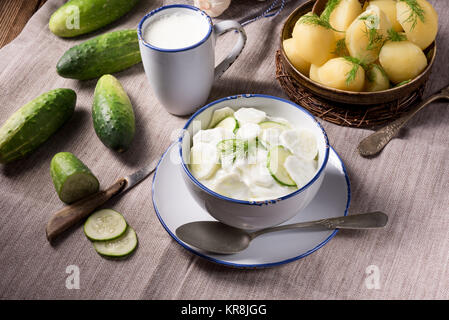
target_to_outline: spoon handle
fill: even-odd
[[[377,131],[367,137],[361,141],[358,147],[358,152],[363,156],[373,156],[380,152],[397,134],[401,128],[421,110],[428,105],[436,100],[445,98],[449,100],[449,96],[443,92],[438,92],[420,103],[409,112]]]
[[[254,238],[262,234],[272,232],[284,230],[293,229],[312,227],[323,227],[329,229],[363,229],[382,228],[388,223],[388,217],[385,213],[379,212],[372,212],[370,213],[352,215],[334,218],[331,218],[313,221],[286,225],[263,229],[250,233],[250,237]]]

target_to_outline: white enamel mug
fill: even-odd
[[[246,34],[242,26],[236,21],[228,20],[213,24],[211,18],[203,11],[193,6],[178,4],[160,7],[147,14],[140,22],[138,28],[138,36],[143,65],[150,84],[157,98],[170,113],[177,115],[186,115],[192,113],[206,102],[212,87],[213,81],[221,76],[237,58],[245,46],[246,40]],[[188,47],[176,49],[165,49],[156,47],[145,41],[145,30],[147,25],[162,15],[173,14],[181,11],[193,15],[208,25],[207,35],[200,41]],[[220,35],[231,30],[236,30],[239,34],[237,42],[227,57],[215,68],[215,50],[216,38]]]

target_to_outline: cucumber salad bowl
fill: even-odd
[[[221,222],[234,227],[249,230],[265,228],[280,224],[295,216],[310,203],[320,188],[329,156],[329,143],[325,130],[310,112],[290,101],[272,96],[257,94],[247,94],[227,97],[213,102],[200,109],[188,120],[179,139],[180,165],[183,179],[193,199],[213,217]],[[227,162],[233,165],[238,162],[239,150],[249,159],[251,140],[265,157],[260,165],[268,174],[268,179],[273,179],[271,187],[261,189],[267,191],[254,196],[254,187],[252,182],[242,182],[248,175],[244,170],[250,166],[242,166],[234,171],[235,180],[229,175],[221,173]],[[293,153],[292,148],[276,144],[271,145],[265,139],[261,139],[261,132],[268,130],[286,131],[285,138],[290,133],[299,132],[299,136],[306,137],[302,144],[293,139],[294,144],[304,146],[309,158],[305,160]],[[234,138],[225,135],[221,141],[213,141],[213,146],[218,149],[218,159],[216,163],[206,160],[206,164],[195,161],[198,156],[199,134],[204,133],[205,140],[211,140],[207,134],[218,128],[235,134]],[[239,139],[250,131],[251,125],[259,128],[252,141],[249,136],[239,149]],[[244,117],[255,116],[248,122],[259,123],[256,125],[243,122]],[[208,158],[206,150],[200,148],[203,158]],[[303,168],[314,168],[302,175]],[[297,159],[291,165],[287,165],[288,160]],[[258,174],[265,175],[260,171],[252,176],[258,178]],[[252,196],[245,196],[248,190],[252,192]],[[276,161],[272,161],[274,150]],[[229,148],[234,152],[226,153]],[[224,157],[224,153],[232,156]],[[294,168],[300,168],[299,172]]]

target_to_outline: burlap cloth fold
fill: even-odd
[[[171,142],[173,129],[182,127],[186,119],[168,114],[155,98],[149,86],[141,64],[117,74],[132,100],[137,120],[136,138],[129,152],[118,155],[102,146],[93,129],[90,111],[96,81],[80,82],[59,77],[55,70],[56,61],[69,47],[93,36],[64,40],[52,35],[47,26],[50,15],[65,1],[49,0],[31,19],[19,37],[0,51],[0,123],[4,122],[14,110],[43,92],[60,87],[73,88],[78,94],[77,110],[72,120],[32,156],[0,169],[0,298],[48,298],[101,299],[106,298],[183,299],[364,299],[449,298],[449,110],[446,103],[436,103],[421,112],[394,141],[375,159],[363,159],[355,152],[356,144],[371,131],[339,127],[323,122],[331,143],[347,165],[352,187],[351,213],[382,210],[390,215],[390,222],[387,228],[377,231],[341,232],[323,248],[304,259],[275,268],[258,270],[237,270],[216,265],[191,254],[170,238],[157,219],[151,202],[151,178],[145,181],[130,192],[108,204],[124,214],[138,234],[140,242],[137,252],[127,260],[115,261],[103,259],[95,252],[79,227],[71,232],[54,248],[46,242],[44,228],[49,218],[61,205],[52,185],[49,173],[50,159],[58,151],[69,151],[79,156],[99,178],[102,186],[106,187],[116,179],[158,158]],[[300,1],[290,1],[281,15],[273,19],[264,19],[245,26],[248,36],[248,43],[241,56],[214,86],[209,101],[237,93],[262,93],[285,97],[275,78],[274,54],[279,44],[278,36],[283,20]],[[449,83],[449,18],[449,4],[445,1],[430,0],[440,14],[439,53],[427,94]],[[118,29],[136,27],[142,16],[163,3],[155,0],[142,0],[136,9],[125,17],[95,34]],[[250,0],[234,0],[231,7],[221,18],[243,20],[250,18],[266,7],[267,3]],[[232,33],[218,40],[217,60],[228,52],[234,41]],[[67,289],[66,285],[72,272],[69,265],[78,266],[80,271],[79,289]]]

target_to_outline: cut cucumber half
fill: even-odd
[[[259,125],[262,130],[265,129],[274,128],[282,130],[286,130],[290,128],[285,124],[273,121],[265,121],[260,123],[259,124]]]
[[[126,256],[133,252],[136,248],[138,243],[137,235],[132,227],[128,226],[125,233],[120,237],[116,239],[108,241],[94,241],[93,245],[95,249],[100,255],[112,257],[121,257]]]
[[[284,166],[285,161],[288,157],[292,155],[288,150],[281,146],[278,146],[271,148],[268,154],[267,161],[267,167],[270,173],[274,179],[276,181],[280,184],[284,186],[293,187],[297,187],[296,183],[290,176]]]
[[[71,153],[69,152],[59,152],[52,158],[50,166],[50,174],[56,190],[60,199],[64,202],[68,204],[72,203],[87,196],[97,192],[99,189],[99,184],[98,180],[84,163]]]
[[[218,123],[215,127],[216,128],[221,127],[229,130],[234,133],[239,129],[239,125],[237,120],[233,117],[227,117]]]
[[[121,237],[125,232],[127,228],[127,224],[126,221],[122,215],[116,211],[109,209],[102,209],[92,214],[86,221],[84,225],[84,232],[87,237],[92,241],[103,241],[112,240]]]

